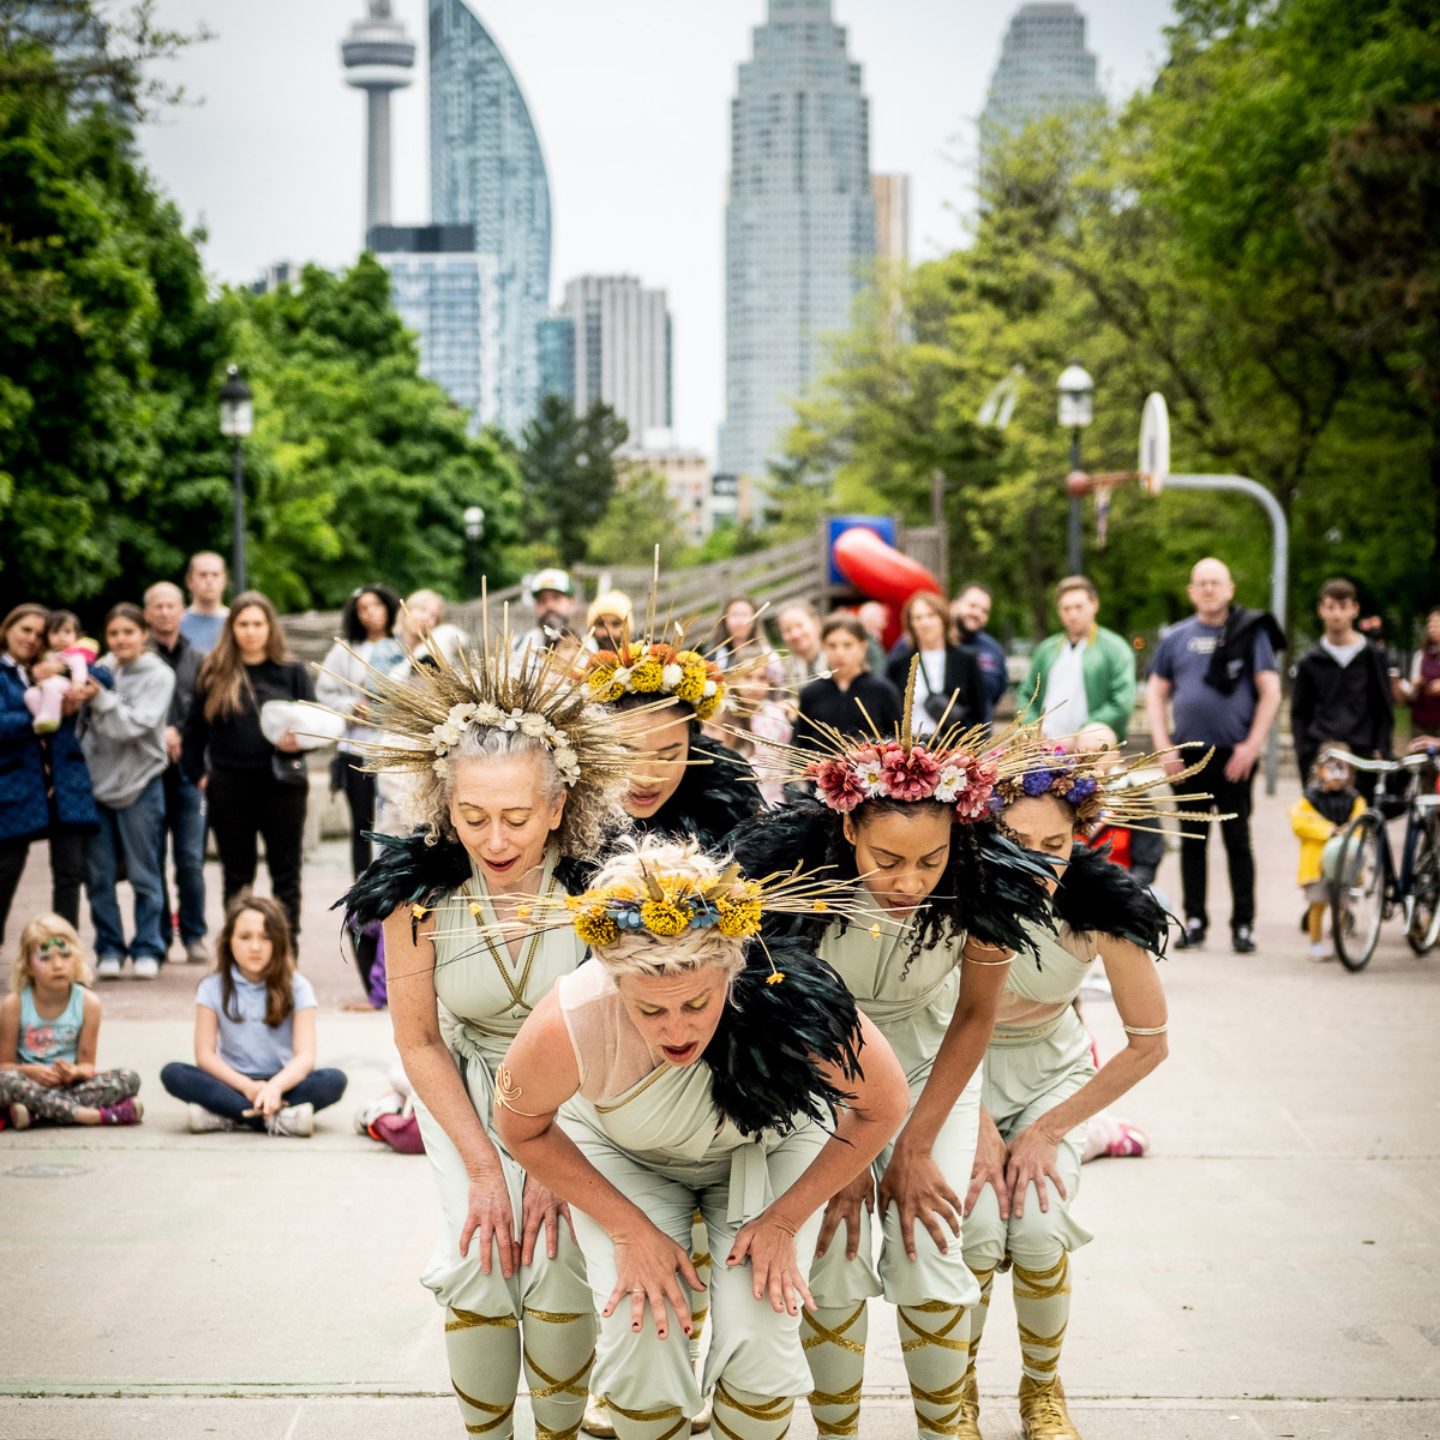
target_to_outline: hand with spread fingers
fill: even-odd
[[[825,1255],[841,1224],[846,1227],[846,1260],[854,1260],[858,1254],[861,1235],[861,1205],[873,1216],[875,1209],[875,1186],[872,1168],[868,1166],[828,1202],[823,1217],[816,1248],[816,1259]]]
[[[1014,1137],[1010,1145],[1005,1179],[1009,1192],[1011,1212],[1017,1219],[1023,1217],[1027,1187],[1034,1182],[1042,1212],[1048,1213],[1050,1203],[1045,1181],[1048,1176],[1062,1200],[1069,1198],[1057,1165],[1059,1138],[1052,1138],[1045,1128],[1043,1116]]]
[[[628,1293],[631,1303],[632,1331],[642,1330],[646,1303],[650,1306],[659,1339],[666,1339],[669,1330],[668,1301],[684,1334],[689,1335],[693,1327],[689,1306],[681,1286],[676,1277],[678,1272],[692,1292],[703,1292],[705,1288],[694,1268],[688,1250],[677,1244],[651,1223],[645,1222],[644,1226],[615,1238],[616,1285],[601,1313],[601,1319],[610,1318]]]
[[[814,1302],[798,1262],[795,1244],[796,1227],[768,1209],[740,1229],[727,1259],[727,1266],[736,1267],[749,1258],[753,1273],[753,1293],[757,1301],[769,1297],[772,1308],[778,1313],[798,1315],[802,1304],[813,1309]]]
[[[520,1264],[531,1265],[542,1228],[545,1235],[545,1254],[550,1260],[557,1257],[559,1243],[559,1226],[562,1218],[570,1229],[572,1241],[575,1237],[569,1206],[545,1186],[531,1177],[526,1177],[522,1201],[522,1232]]]
[[[1010,1214],[1010,1195],[1005,1173],[1010,1153],[991,1116],[982,1108],[976,1155],[972,1170],[971,1184],[964,1201],[964,1215],[968,1217],[978,1202],[984,1187],[990,1184],[997,1197],[1001,1219],[1008,1219]]]
[[[879,1187],[879,1203],[882,1216],[891,1203],[897,1207],[901,1237],[907,1258],[916,1260],[915,1225],[917,1221],[925,1226],[941,1254],[948,1254],[950,1240],[960,1238],[962,1217],[961,1202],[936,1163],[930,1150],[905,1146],[903,1136],[895,1148]]]
[[[488,1171],[478,1178],[472,1175],[469,1190],[468,1210],[461,1233],[459,1250],[462,1255],[468,1254],[472,1239],[478,1235],[480,1264],[483,1274],[490,1275],[494,1261],[494,1253],[498,1251],[501,1272],[507,1280],[513,1276],[519,1262],[519,1247],[514,1238],[513,1215],[509,1192],[503,1173],[497,1163],[492,1171]]]

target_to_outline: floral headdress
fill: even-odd
[[[743,940],[760,936],[766,914],[811,915],[828,912],[853,921],[876,921],[871,930],[878,935],[879,912],[867,905],[851,882],[820,880],[800,867],[757,880],[743,877],[738,864],[731,863],[723,873],[711,880],[645,869],[643,885],[620,883],[593,888],[580,895],[533,896],[517,909],[515,920],[479,926],[483,934],[512,935],[517,925],[528,931],[571,927],[588,947],[616,945],[626,933],[644,931],[655,937],[674,938],[691,929],[715,929],[727,937]],[[772,964],[768,984],[778,984],[785,978]]]
[[[723,708],[727,686],[720,668],[696,650],[663,643],[627,640],[617,651],[601,650],[588,657],[583,679],[591,700],[610,705],[629,693],[653,700],[672,699],[690,706],[699,720],[707,721]]]
[[[990,738],[988,726],[946,725],[944,715],[935,733],[917,740],[911,722],[918,655],[912,661],[905,695],[902,724],[889,737],[882,734],[866,714],[872,736],[861,740],[821,723],[812,722],[823,754],[817,757],[814,746],[803,750],[762,741],[762,745],[784,752],[790,779],[814,783],[816,798],[832,810],[847,814],[872,798],[905,802],[936,801],[954,808],[957,823],[989,822],[993,817],[992,798],[999,784],[1019,777],[1037,764],[1041,752],[1038,740],[1016,725],[997,738]]]
[[[518,732],[543,742],[564,786],[574,789],[587,774],[605,783],[626,776],[633,763],[622,746],[611,714],[592,700],[586,687],[549,653],[512,660],[508,634],[491,634],[487,614],[483,626],[487,639],[481,646],[462,646],[452,660],[436,645],[423,663],[412,657],[403,674],[387,674],[369,667],[363,684],[336,676],[367,695],[369,704],[364,723],[377,738],[352,742],[365,756],[367,770],[448,773],[449,758],[469,730]]]
[[[1163,752],[1119,759],[1113,751],[1067,753],[1057,744],[1040,742],[1040,760],[1021,775],[1006,778],[997,785],[987,804],[996,815],[1019,799],[1053,795],[1069,803],[1075,811],[1075,832],[1084,834],[1101,825],[1127,828],[1168,817],[1187,818],[1186,813],[1176,809],[1170,796],[1149,794],[1155,787],[1193,776],[1204,768],[1213,750],[1174,776],[1167,775],[1159,763]],[[1039,724],[1024,727],[1038,737]]]

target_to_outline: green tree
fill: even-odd
[[[130,130],[111,106],[76,114],[63,87],[0,85],[0,524],[7,541],[0,549],[0,605],[27,598],[92,607],[134,594],[144,580],[176,572],[186,549],[208,536],[194,516],[225,489],[226,464],[214,421],[214,387],[226,345],[223,318],[208,301],[196,234],[186,234],[178,213],[135,160]]]
[[[585,560],[592,539],[619,484],[621,470],[616,455],[628,438],[628,427],[609,406],[596,400],[585,413],[577,415],[570,400],[552,393],[542,399],[538,414],[523,430],[516,458],[523,486],[523,528],[532,559],[557,561],[568,566]]]
[[[622,565],[650,565],[658,545],[661,568],[669,568],[685,548],[686,542],[675,513],[674,504],[664,477],[650,470],[640,470],[626,475],[608,502],[604,513],[590,534],[588,556],[592,564]]]
[[[256,432],[245,447],[252,581],[285,608],[339,605],[356,585],[382,580],[406,591],[423,585],[453,596],[464,594],[467,553],[462,512],[473,504],[486,510],[486,530],[479,561],[492,580],[507,580],[506,550],[518,538],[519,480],[491,438],[468,434],[468,417],[434,383],[419,376],[417,346],[390,305],[388,274],[368,252],[341,276],[307,265],[298,287],[286,285],[261,296],[232,291],[223,300],[234,327],[234,354],[255,393]]]

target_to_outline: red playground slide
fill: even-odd
[[[843,531],[833,543],[834,563],[850,584],[867,596],[885,604],[891,616],[884,638],[888,649],[900,634],[899,616],[906,602],[916,593],[929,592],[943,597],[944,591],[933,573],[889,544],[872,530],[859,525]]]

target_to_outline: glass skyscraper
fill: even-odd
[[[991,83],[988,98],[981,120],[981,140],[1020,131],[1032,119],[1100,98],[1096,56],[1086,49],[1086,19],[1071,3],[1026,3],[1012,18]]]
[[[473,225],[475,252],[495,256],[498,309],[497,420],[514,436],[534,414],[540,393],[539,332],[547,313],[551,248],[551,217],[547,175],[538,137],[520,88],[501,51],[465,0],[429,0],[431,202],[433,223]]]
[[[827,362],[821,337],[848,327],[855,298],[875,249],[875,213],[869,169],[868,102],[861,89],[861,66],[847,58],[846,31],[832,21],[830,0],[769,0],[768,21],[754,30],[754,59],[741,64],[731,115],[731,169],[726,217],[726,418],[720,433],[720,472],[761,477],[795,417],[789,401],[804,394],[821,375]]]

